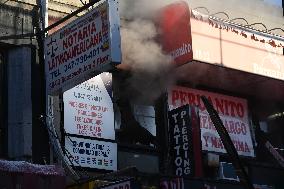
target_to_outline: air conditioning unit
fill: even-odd
[[[220,161],[219,170],[219,179],[232,180],[239,181],[239,179],[232,164],[233,163],[221,162]]]

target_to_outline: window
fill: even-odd
[[[125,143],[133,145],[139,145],[150,146],[154,147],[156,144],[156,132],[155,115],[154,106],[133,104],[129,104],[119,105],[119,107],[115,108],[115,115],[116,123],[115,125],[118,142]]]
[[[130,74],[121,70],[119,73],[113,74],[114,109],[115,115],[115,120],[116,140],[118,144],[118,168],[120,169],[133,166],[137,168],[139,172],[151,174],[159,172],[159,164],[160,162],[158,148],[158,137],[156,121],[155,102],[151,102],[138,100],[141,94],[136,88],[129,84]]]

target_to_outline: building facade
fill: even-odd
[[[124,187],[173,188],[243,188],[236,175],[231,161],[201,100],[203,95],[213,103],[230,135],[251,182],[258,188],[282,188],[284,172],[283,164],[284,132],[282,127],[284,107],[283,103],[284,73],[284,32],[283,1],[250,0],[243,2],[233,0],[211,1],[190,0],[186,4],[175,2],[164,2],[150,3],[146,0],[134,2],[126,1],[120,2],[120,14],[122,46],[122,61],[120,65],[81,85],[52,97],[46,102],[43,78],[44,74],[39,42],[34,34],[40,27],[40,10],[37,1],[9,1],[1,3],[0,12],[0,67],[1,71],[0,114],[1,122],[0,135],[1,139],[0,152],[1,158],[9,160],[22,160],[40,164],[56,164],[65,168],[67,184],[71,188],[89,188],[109,183],[108,187],[120,181]],[[50,25],[89,2],[75,1],[69,2],[61,0],[48,2],[48,20]],[[181,129],[183,139],[179,140],[179,130],[175,130],[170,122],[171,111],[186,104],[190,105],[187,120],[191,126],[200,126],[199,136]],[[41,117],[52,117],[52,125],[58,135],[56,141]],[[177,169],[177,165],[190,165],[194,165],[195,169],[182,169],[182,174]],[[49,31],[49,35],[69,22],[68,21]],[[175,14],[180,20],[171,22]],[[49,104],[49,111],[45,110],[45,103]],[[90,146],[98,150],[91,153]],[[175,64],[166,54],[171,54]],[[176,15],[176,11],[180,11],[181,15]],[[182,156],[183,163],[178,162]],[[181,152],[188,154],[179,156]]]

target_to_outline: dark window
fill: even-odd
[[[150,102],[147,100],[140,101],[141,91],[139,91],[128,82],[131,81],[131,73],[125,72],[121,72],[113,74],[114,102],[115,120],[116,140],[118,143],[118,168],[120,169],[133,166],[137,168],[139,172],[152,174],[159,172],[159,166],[158,139],[159,135],[157,131],[155,102]]]

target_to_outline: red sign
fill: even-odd
[[[187,3],[183,1],[171,4],[162,9],[159,19],[159,25],[161,32],[160,40],[161,40],[163,50],[170,55],[174,61],[176,65],[181,65],[190,61],[193,59],[192,44],[191,32],[190,17],[190,12]]]

